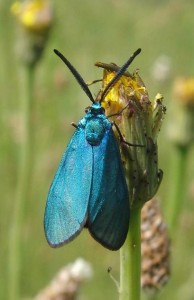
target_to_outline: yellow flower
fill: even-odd
[[[11,7],[11,11],[17,18],[19,26],[18,34],[16,41],[16,49],[18,56],[23,64],[30,66],[35,66],[40,59],[43,53],[49,34],[53,20],[53,11],[49,1],[45,0],[26,0],[22,2],[15,2]]]
[[[42,0],[27,0],[23,2],[16,1],[11,7],[11,10],[13,14],[17,17],[20,23],[27,29],[34,31],[44,31],[48,29],[51,25],[53,17],[52,12],[51,6],[49,2],[50,1]]]
[[[126,105],[126,104],[122,96],[122,94],[126,94],[130,97],[134,97],[138,99],[140,101],[141,96],[143,95],[147,95],[147,91],[145,87],[142,84],[141,78],[139,76],[137,72],[133,75],[133,76],[128,73],[127,73],[120,77],[120,78],[116,83],[113,88],[110,89],[102,103],[102,106],[106,109],[107,113],[108,114],[112,114],[119,113]],[[103,84],[102,88],[104,89],[111,80],[112,80],[116,73],[105,69],[104,71],[103,80]]]
[[[142,80],[137,71],[132,74],[128,73],[130,72],[125,72],[119,79],[106,95],[102,102],[102,105],[105,109],[107,115],[119,114],[113,117],[114,122],[118,123],[119,126],[122,121],[122,117],[119,113],[123,111],[122,115],[130,121],[134,119],[140,119],[137,123],[142,123],[143,127],[143,137],[145,132],[149,132],[149,136],[155,141],[161,125],[165,111],[165,107],[163,105],[163,99],[162,95],[158,93],[152,103],[149,99],[148,92]],[[114,64],[95,63],[95,65],[105,68],[104,71],[102,83],[102,90],[104,90],[108,83],[112,80],[116,73],[120,68]]]
[[[158,169],[158,160],[157,139],[165,113],[165,108],[163,105],[163,98],[159,93],[154,99],[153,104],[149,99],[148,92],[142,80],[137,71],[133,73],[125,72],[123,74],[113,86],[103,99],[102,105],[105,109],[106,115],[111,117],[111,119],[117,126],[120,132],[119,136],[116,129],[115,132],[119,139],[121,134],[123,141],[119,141],[120,149],[130,193],[131,193],[131,207],[142,205],[146,201],[152,198],[155,194],[162,180],[162,171]],[[106,87],[107,85],[112,79],[120,68],[114,64],[110,64],[96,63],[97,66],[104,68],[104,71],[102,83],[102,92]]]
[[[186,104],[194,106],[194,79],[193,77],[189,78],[185,78],[181,77],[183,78],[178,78],[175,80],[173,92],[174,94],[174,98],[179,100]]]
[[[171,102],[172,109],[171,110],[171,116],[169,130],[169,134],[170,138],[176,146],[187,149],[189,147],[194,143],[194,77],[187,78],[181,77],[175,80],[173,88],[173,100],[175,100]]]

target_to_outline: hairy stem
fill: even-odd
[[[128,235],[124,245],[123,246],[120,251],[120,300],[127,300],[131,299],[136,300],[140,300],[140,294],[141,288],[140,284],[141,266],[141,227],[140,229],[141,221],[141,208],[134,208],[131,212],[130,225]]]

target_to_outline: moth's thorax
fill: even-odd
[[[86,140],[87,140],[89,144],[94,145],[98,145],[100,144],[105,132],[106,128],[104,125],[105,125],[102,119],[96,118],[92,119],[91,119],[86,123],[85,132]]]
[[[109,130],[112,125],[110,121],[107,118],[104,113],[104,110],[98,102],[95,102],[91,107],[89,111],[80,122],[79,125],[80,128],[84,128],[85,130],[85,136],[88,143],[94,146],[100,144],[103,138],[106,131],[107,130]]]

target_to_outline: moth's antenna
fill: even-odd
[[[132,62],[137,55],[141,52],[141,49],[140,48],[136,50],[133,54],[127,61],[118,71],[114,77],[108,84],[105,89],[102,93],[101,95],[101,99],[100,101],[101,103],[109,91],[113,86],[119,79],[123,74]]]
[[[93,103],[95,102],[93,97],[87,85],[82,77],[78,72],[72,65],[63,55],[63,54],[58,51],[59,50],[54,49],[55,54],[61,58],[61,59],[69,69],[81,87],[89,98]]]

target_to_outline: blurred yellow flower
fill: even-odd
[[[194,79],[193,77],[189,78],[179,77],[181,78],[177,78],[174,83],[173,94],[174,94],[174,98],[179,100],[186,104],[190,104],[194,106]]]
[[[186,149],[192,145],[194,141],[194,77],[180,77],[175,80],[173,87],[172,95],[174,101],[171,102],[171,117],[169,125],[169,136],[173,143],[179,147]]]
[[[44,31],[48,29],[51,26],[53,18],[53,15],[51,7],[50,2],[45,0],[27,0],[23,2],[16,1],[11,7],[11,11],[18,19],[21,24],[27,29],[34,31]]]
[[[48,0],[26,0],[22,2],[16,1],[11,7],[11,12],[16,16],[19,30],[17,32],[16,47],[17,54],[20,59],[20,61],[26,65],[35,66],[40,59],[42,55],[45,48],[46,44],[53,21],[53,9]]]

